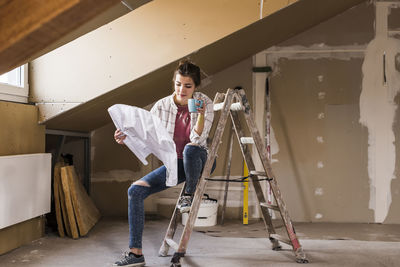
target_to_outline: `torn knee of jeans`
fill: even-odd
[[[150,187],[150,186],[146,181],[138,180],[137,182],[136,180],[133,184],[133,185],[137,185],[146,187]]]

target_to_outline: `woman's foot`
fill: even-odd
[[[188,213],[190,210],[192,202],[193,197],[191,196],[185,196],[185,195],[181,197],[178,204],[178,209],[179,209],[181,213]]]
[[[137,255],[131,252],[125,252],[124,254],[124,258],[114,263],[113,266],[121,266],[130,267],[145,266],[145,260],[143,255]]]

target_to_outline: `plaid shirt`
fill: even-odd
[[[191,128],[190,138],[191,142],[198,144],[203,147],[207,149],[207,140],[212,124],[214,116],[213,103],[209,97],[202,93],[198,92],[194,92],[193,98],[198,99],[203,99],[206,107],[204,117],[205,118],[203,131],[201,135],[198,135],[194,129],[196,124],[199,113],[190,113],[191,123],[190,130]],[[175,93],[172,94],[157,101],[152,108],[150,112],[160,118],[162,123],[165,126],[172,139],[174,135],[176,117],[178,109],[174,101],[174,97]]]

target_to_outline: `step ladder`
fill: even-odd
[[[220,111],[220,115],[211,146],[209,150],[208,157],[201,176],[197,185],[189,215],[178,243],[173,240],[178,223],[178,218],[179,210],[176,205],[165,236],[159,251],[159,256],[167,256],[170,247],[175,250],[171,262],[171,267],[181,267],[180,258],[185,256],[186,251],[200,205],[211,171],[229,114],[233,127],[239,142],[244,159],[248,167],[253,187],[255,191],[269,239],[271,241],[273,250],[280,250],[281,248],[279,241],[291,245],[297,262],[300,263],[309,263],[297,237],[286,207],[279,189],[269,161],[267,157],[267,153],[259,132],[256,127],[248,100],[243,89],[228,89],[226,93],[217,93],[214,99],[214,111]],[[281,226],[286,228],[287,237],[282,236],[277,234],[270,215],[270,210],[278,211],[283,222]],[[272,190],[276,205],[269,204],[266,200],[260,184],[260,180],[266,180],[269,184]],[[252,143],[255,145],[263,167],[262,171],[255,170],[255,166],[248,147]],[[239,113],[243,113],[248,128],[252,137],[245,137],[243,129],[239,117]],[[183,186],[180,195],[183,196]]]

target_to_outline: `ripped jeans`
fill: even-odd
[[[144,199],[150,195],[169,188],[165,185],[166,181],[166,166],[161,166],[140,179],[140,181],[146,182],[150,187],[132,184],[128,190],[128,210],[129,232],[129,248],[142,248],[142,237],[144,225]],[[185,193],[192,194],[195,192],[197,183],[201,175],[207,159],[207,152],[203,147],[187,144],[184,149],[183,154],[183,159],[178,159],[178,184],[186,181],[185,188]],[[212,172],[215,168],[215,161],[212,170]]]

